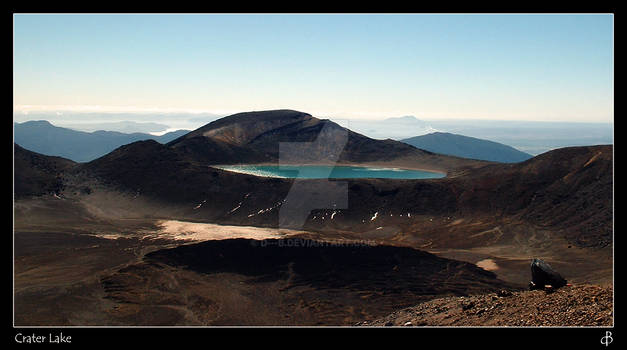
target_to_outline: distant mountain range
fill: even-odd
[[[553,149],[576,146],[612,144],[614,131],[613,123],[525,121],[492,120],[470,119],[444,119],[442,120],[430,120],[429,124],[438,131],[446,132],[494,141],[511,146],[519,150],[535,156]],[[402,138],[407,138],[428,133],[417,133]]]
[[[123,133],[164,133],[169,127],[169,125],[151,122],[118,121],[117,121],[109,122],[69,123],[54,122],[58,126],[86,132],[92,132],[101,130],[112,131]]]
[[[514,163],[524,161],[534,157],[531,155],[520,151],[510,146],[495,142],[451,133],[436,132],[425,135],[418,136],[401,140],[401,141],[421,149],[436,153],[474,159],[508,163]]]
[[[102,130],[87,132],[56,126],[45,120],[15,123],[14,141],[24,148],[46,155],[63,157],[78,162],[87,162],[100,157],[123,145],[142,140],[154,140],[163,144],[170,143],[175,149],[195,153],[199,146],[204,158],[229,163],[235,161],[272,161],[277,159],[278,138],[290,141],[296,134],[307,135],[319,132],[322,127],[343,128],[329,120],[314,118],[305,113],[284,110],[237,114],[209,124],[191,133],[187,130],[179,130],[159,136],[143,133],[126,133]],[[398,155],[398,151],[406,155],[413,154],[419,150],[403,149],[403,143],[430,152],[464,158],[510,163],[528,160],[532,155],[522,152],[504,144],[455,134],[439,132],[403,139],[400,143],[392,140],[374,140],[349,130],[348,152],[344,152],[341,160],[345,162],[375,161],[382,160],[393,154]],[[409,117],[391,118],[378,122],[387,129],[391,128],[404,131],[413,130],[418,133],[435,130],[417,118]],[[275,132],[276,127],[281,128],[279,133]],[[255,117],[247,122],[250,115]],[[239,142],[233,142],[234,138],[238,138]],[[195,145],[198,140],[202,145]],[[309,140],[310,136],[303,136]]]
[[[188,130],[178,130],[158,136],[142,133],[123,133],[111,131],[104,131],[86,132],[55,126],[44,120],[38,121],[29,121],[21,123],[14,123],[14,142],[19,145],[29,150],[46,155],[63,157],[78,162],[88,162],[104,155],[123,145],[142,140],[154,140],[160,143],[167,143],[189,132]]]

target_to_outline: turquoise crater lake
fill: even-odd
[[[440,178],[445,177],[445,174],[441,173],[418,170],[403,169],[395,168],[371,167],[343,166],[307,165],[283,165],[279,166],[273,165],[225,165],[214,167],[224,170],[258,176],[270,177],[310,179],[329,178],[378,178],[401,179],[419,179]]]

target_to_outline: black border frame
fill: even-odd
[[[538,348],[561,347],[572,347],[589,349],[614,347],[623,342],[616,328],[617,319],[614,315],[614,327],[600,328],[594,327],[552,328],[493,328],[489,327],[465,328],[424,328],[412,327],[394,328],[318,327],[314,328],[302,327],[201,328],[155,327],[151,328],[135,327],[112,327],[22,328],[13,326],[13,238],[10,243],[3,246],[7,252],[5,267],[9,267],[9,272],[5,277],[12,289],[6,291],[6,300],[11,302],[5,313],[8,341],[16,345],[15,336],[19,334],[57,335],[61,333],[72,337],[72,345],[85,346],[94,345],[113,346],[117,345],[170,346],[181,344],[206,347],[237,346],[250,342],[257,346],[266,345],[273,347],[326,346],[339,345],[338,340],[354,346],[381,344],[396,346],[428,347],[468,347],[497,348],[517,346]],[[13,14],[19,13],[243,13],[432,13],[614,13],[614,26],[616,30],[616,7],[594,3],[585,5],[570,3],[571,7],[567,9],[548,4],[533,7],[526,4],[501,4],[495,7],[476,5],[451,8],[441,4],[403,5],[387,4],[387,9],[378,8],[373,3],[360,9],[336,4],[335,8],[317,8],[301,9],[312,3],[282,5],[262,3],[242,9],[239,5],[233,3],[211,4],[212,9],[182,4],[177,10],[158,4],[149,10],[138,6],[91,8],[84,3],[78,6],[50,2],[44,5],[20,4],[11,6],[10,10],[5,12],[5,33],[12,52],[13,46]],[[12,117],[10,126],[3,130],[8,132],[4,143],[10,151],[9,158],[13,162]],[[612,333],[613,342],[605,347],[601,342],[607,331]],[[11,212],[5,222],[13,223],[13,187],[11,187]],[[8,64],[11,68],[10,79],[13,88],[12,56],[7,55]],[[13,92],[10,101],[6,106],[13,113]],[[614,62],[616,62],[616,34],[614,34]],[[615,313],[619,304],[614,300]],[[614,252],[618,240],[614,237]],[[614,292],[616,297],[617,288],[614,280]],[[615,271],[618,265],[615,254]]]

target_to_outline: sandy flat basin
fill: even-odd
[[[283,238],[300,234],[308,233],[306,231],[272,228],[267,228],[247,226],[240,226],[222,225],[206,223],[198,223],[174,220],[159,220],[156,225],[160,227],[156,234],[160,238],[164,238],[176,240],[193,241],[219,240],[239,238],[253,239],[257,240]]]
[[[489,271],[493,271],[498,269],[499,268],[498,266],[493,259],[485,259],[476,263],[477,266],[485,270]]]

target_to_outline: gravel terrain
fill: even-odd
[[[613,291],[612,286],[582,285],[564,287],[552,292],[541,291],[501,292],[463,297],[449,297],[436,299],[408,308],[397,311],[383,318],[370,322],[362,322],[357,325],[362,326],[481,326],[550,327],[585,326],[601,326],[605,327],[613,325]]]

